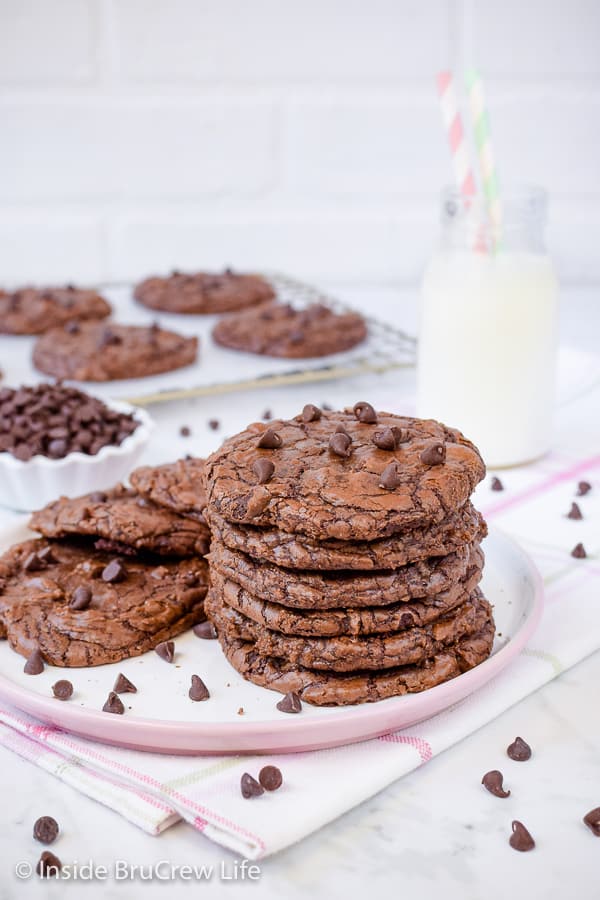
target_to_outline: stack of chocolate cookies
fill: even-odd
[[[492,609],[479,588],[484,559],[480,544],[487,532],[485,523],[468,498],[486,471],[477,449],[459,432],[435,422],[376,412],[368,403],[357,403],[353,409],[330,413],[308,404],[294,420],[254,424],[228,440],[206,460],[206,513],[212,536],[210,556],[211,584],[205,605],[229,662],[249,681],[285,693],[293,692],[315,705],[337,705],[373,701],[430,688],[482,662],[491,652],[494,635]]]

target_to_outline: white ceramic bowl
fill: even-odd
[[[139,423],[134,432],[118,446],[106,445],[94,456],[75,451],[63,458],[54,460],[38,454],[27,461],[18,460],[8,452],[0,452],[0,505],[14,510],[29,511],[39,509],[60,496],[74,497],[96,490],[106,490],[127,477],[135,465],[149,440],[154,424],[147,411],[121,402],[105,402],[110,408],[120,412],[132,414]]]

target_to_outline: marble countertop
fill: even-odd
[[[259,880],[242,880],[233,855],[179,823],[157,838],[148,836],[115,813],[85,797],[24,760],[0,747],[1,834],[0,898],[85,896],[105,898],[151,896],[167,884],[172,897],[193,889],[182,877],[161,880],[171,867],[190,865],[213,867],[212,877],[199,888],[216,898],[250,894],[264,898],[357,898],[365,893],[384,898],[410,895],[425,900],[443,893],[445,900],[490,900],[529,897],[560,900],[571,894],[581,900],[598,898],[597,878],[600,843],[581,823],[581,816],[600,803],[600,720],[596,690],[600,679],[600,652],[579,664],[468,738],[297,845],[259,863]],[[151,410],[160,425],[145,458],[148,463],[208,449],[207,419],[217,417],[223,421],[221,436],[270,407],[276,415],[288,415],[306,402],[306,386],[177,403]],[[30,838],[33,820],[44,814],[54,815],[64,829],[55,851],[65,860],[106,866],[111,874],[105,881],[42,883],[35,877],[20,882],[14,871],[19,860],[37,860],[41,847]],[[564,292],[561,337],[570,344],[597,352],[600,318],[597,288]],[[506,746],[519,734],[526,738],[536,754],[532,763],[510,772],[515,798],[498,802],[480,787],[481,775],[490,768],[501,768]],[[415,325],[415,301],[412,292],[354,289],[340,292],[350,301],[412,330]],[[386,380],[402,379],[402,392],[409,390],[412,373],[403,372],[320,385],[309,391],[314,402],[348,403]],[[537,841],[536,852],[518,855],[507,844],[512,818],[523,818]],[[113,875],[114,860],[128,861],[128,877],[120,880]],[[184,423],[194,430],[191,439],[180,438],[178,431]],[[11,515],[0,510],[0,527],[10,521]]]

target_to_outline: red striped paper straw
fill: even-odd
[[[467,198],[474,196],[476,192],[476,185],[466,143],[462,121],[459,111],[452,73],[448,71],[442,71],[437,74],[437,85],[443,119],[449,142],[456,184],[461,194]]]

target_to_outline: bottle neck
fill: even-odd
[[[547,199],[544,191],[537,188],[528,188],[505,193],[500,201],[492,207],[488,206],[481,195],[466,198],[453,188],[443,192],[441,207],[441,245],[444,250],[466,249],[486,253],[509,252],[525,252],[542,254],[546,252],[544,239],[547,205]]]

